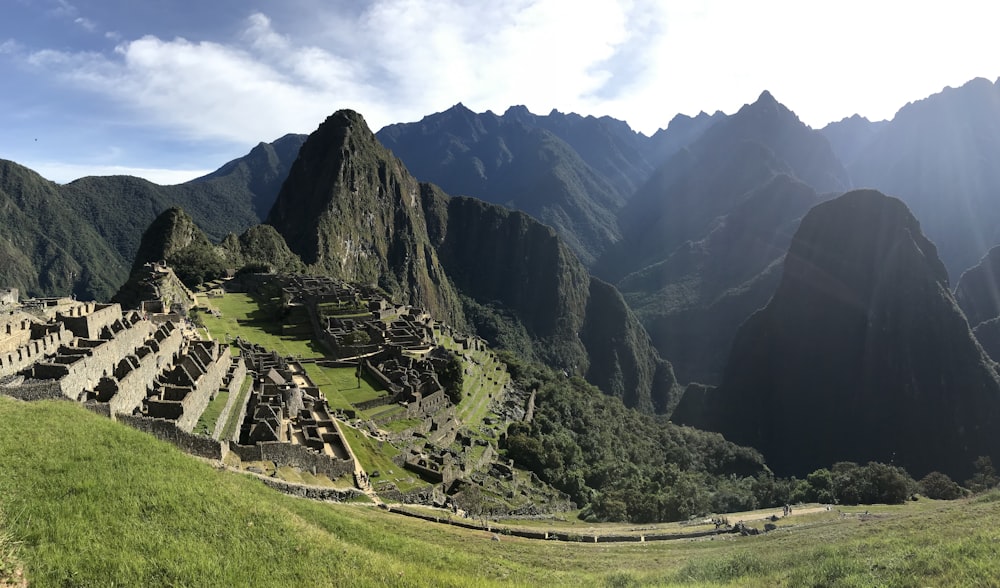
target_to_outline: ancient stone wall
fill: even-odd
[[[151,351],[139,359],[139,366],[129,372],[118,380],[118,391],[109,402],[111,412],[130,414],[141,405],[156,376],[173,363],[174,359],[180,351],[184,340],[180,329],[174,327],[171,322],[161,326],[146,345]]]
[[[267,442],[258,444],[262,460],[273,461],[278,467],[289,466],[311,471],[315,468],[316,474],[323,474],[333,479],[354,471],[354,463],[353,459],[339,460],[323,454],[319,454],[304,446],[277,442]]]
[[[31,336],[31,325],[33,322],[26,313],[18,311],[10,311],[0,315],[0,355],[13,351],[26,344],[29,340]]]
[[[91,355],[83,357],[68,365],[67,373],[59,381],[64,394],[70,399],[78,400],[84,391],[93,389],[103,377],[112,375],[117,364],[125,357],[130,355],[150,337],[156,326],[148,321],[142,321],[122,330],[111,340],[96,342],[82,340],[77,343],[90,347]],[[46,364],[37,364],[35,369],[44,368]]]
[[[66,313],[57,313],[57,319],[64,324],[76,337],[98,339],[105,327],[110,327],[116,321],[122,319],[122,313],[120,305],[116,303],[104,304],[89,302],[80,305]]]
[[[72,338],[71,332],[60,329],[41,338],[32,340],[10,352],[0,354],[0,377],[13,374],[43,359],[56,353],[60,345],[69,343]]]
[[[356,497],[364,496],[364,493],[352,488],[341,490],[332,488],[299,484],[289,482],[271,477],[259,476],[259,479],[266,485],[283,493],[304,498],[315,500],[341,502],[345,502]]]
[[[229,451],[229,444],[207,437],[192,434],[178,429],[172,421],[135,415],[115,414],[116,420],[129,426],[152,435],[159,439],[173,444],[186,453],[210,459],[222,460]]]
[[[189,432],[193,429],[210,400],[219,389],[223,387],[223,382],[231,364],[231,358],[227,348],[219,349],[216,345],[212,350],[216,357],[207,367],[207,371],[195,382],[195,388],[182,400],[183,414],[177,420],[177,427],[184,431]]]
[[[5,305],[16,305],[19,300],[19,290],[16,288],[4,288],[0,290],[0,306]]]

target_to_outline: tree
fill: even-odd
[[[980,456],[974,462],[975,472],[972,478],[966,482],[966,486],[974,493],[984,492],[997,486],[1000,480],[989,456]]]
[[[449,350],[444,361],[439,362],[437,372],[438,380],[444,389],[446,394],[453,404],[457,404],[461,401],[464,384],[464,367],[462,359],[455,353]]]
[[[945,500],[953,500],[961,497],[963,494],[962,488],[948,476],[940,472],[935,471],[926,475],[919,483],[921,491],[927,498]]]

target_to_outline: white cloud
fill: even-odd
[[[469,1],[385,0],[374,3],[354,21],[336,23],[330,27],[343,33],[329,48],[296,44],[294,38],[276,31],[267,15],[251,14],[241,35],[231,43],[147,37],[120,43],[113,54],[77,53],[47,50],[33,52],[28,62],[85,89],[108,96],[141,115],[141,121],[193,138],[225,139],[245,143],[276,137],[288,132],[310,132],[335,109],[346,107],[361,111],[375,130],[386,123],[414,119],[461,101],[475,108],[503,109],[512,104],[525,104],[534,109],[572,109],[611,78],[611,72],[600,67],[627,38],[625,10],[612,1],[593,2],[584,10],[568,0],[534,0],[496,7]]]
[[[193,140],[212,139],[251,144],[290,132],[310,132],[336,108],[360,110],[374,130],[391,122],[413,120],[461,101],[474,110],[501,110],[520,103],[539,113],[558,110],[619,117],[647,133],[665,125],[676,112],[734,111],[766,88],[814,127],[856,112],[875,118],[889,117],[904,103],[979,75],[1000,75],[1000,38],[992,30],[996,10],[977,0],[951,0],[947,13],[932,5],[842,0],[835,4],[780,0],[739,1],[729,0],[596,0],[584,3],[568,0],[514,0],[492,3],[469,0],[373,0],[359,13],[311,11],[307,18],[320,19],[327,34],[299,42],[294,23],[278,27],[264,13],[251,14],[233,38],[209,40],[166,39],[150,36],[120,42],[114,53],[79,53],[44,50],[31,53],[28,62],[73,84],[112,99],[129,109],[123,119]],[[80,16],[71,3],[59,0],[57,10],[75,20]],[[5,42],[0,52],[14,52]]]
[[[78,17],[74,19],[74,23],[78,25],[86,30],[90,32],[94,32],[97,27],[96,23],[89,19],[84,17]]]

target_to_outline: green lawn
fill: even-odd
[[[65,586],[863,586],[994,586],[1000,573],[1000,492],[954,502],[922,500],[897,506],[869,506],[791,518],[776,531],[760,537],[718,537],[713,540],[630,543],[569,543],[520,539],[499,533],[500,541],[491,541],[491,533],[423,522],[362,505],[339,505],[309,501],[278,494],[253,478],[216,469],[150,437],[64,401],[24,402],[0,399],[0,513],[0,537],[7,533],[32,587]],[[377,469],[399,473],[395,464]]]
[[[372,438],[350,426],[342,425],[341,429],[346,440],[365,471],[370,475],[375,471],[381,473],[379,477],[370,479],[374,487],[378,490],[378,483],[382,481],[389,481],[394,483],[401,491],[405,492],[428,484],[415,475],[392,462],[392,458],[399,454],[399,450],[387,442],[382,442]]]
[[[350,367],[342,368],[323,367],[315,364],[303,364],[310,379],[325,395],[330,406],[335,409],[354,409],[354,404],[382,396],[388,393],[370,378],[362,377],[359,385],[355,368]]]
[[[299,334],[283,334],[283,322],[276,317],[270,305],[262,307],[250,295],[239,293],[228,293],[220,298],[205,299],[208,305],[220,311],[222,317],[216,317],[209,313],[199,313],[198,320],[209,332],[213,338],[224,341],[228,338],[231,342],[238,336],[277,351],[282,355],[307,358],[315,358],[324,357],[321,345],[310,336]]]

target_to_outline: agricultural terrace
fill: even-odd
[[[463,384],[463,398],[457,409],[457,417],[466,426],[475,429],[490,413],[490,406],[494,398],[499,398],[504,388],[510,382],[510,376],[505,367],[491,351],[465,350],[443,329],[435,327],[433,334],[436,343],[457,353],[462,358],[465,370]]]

